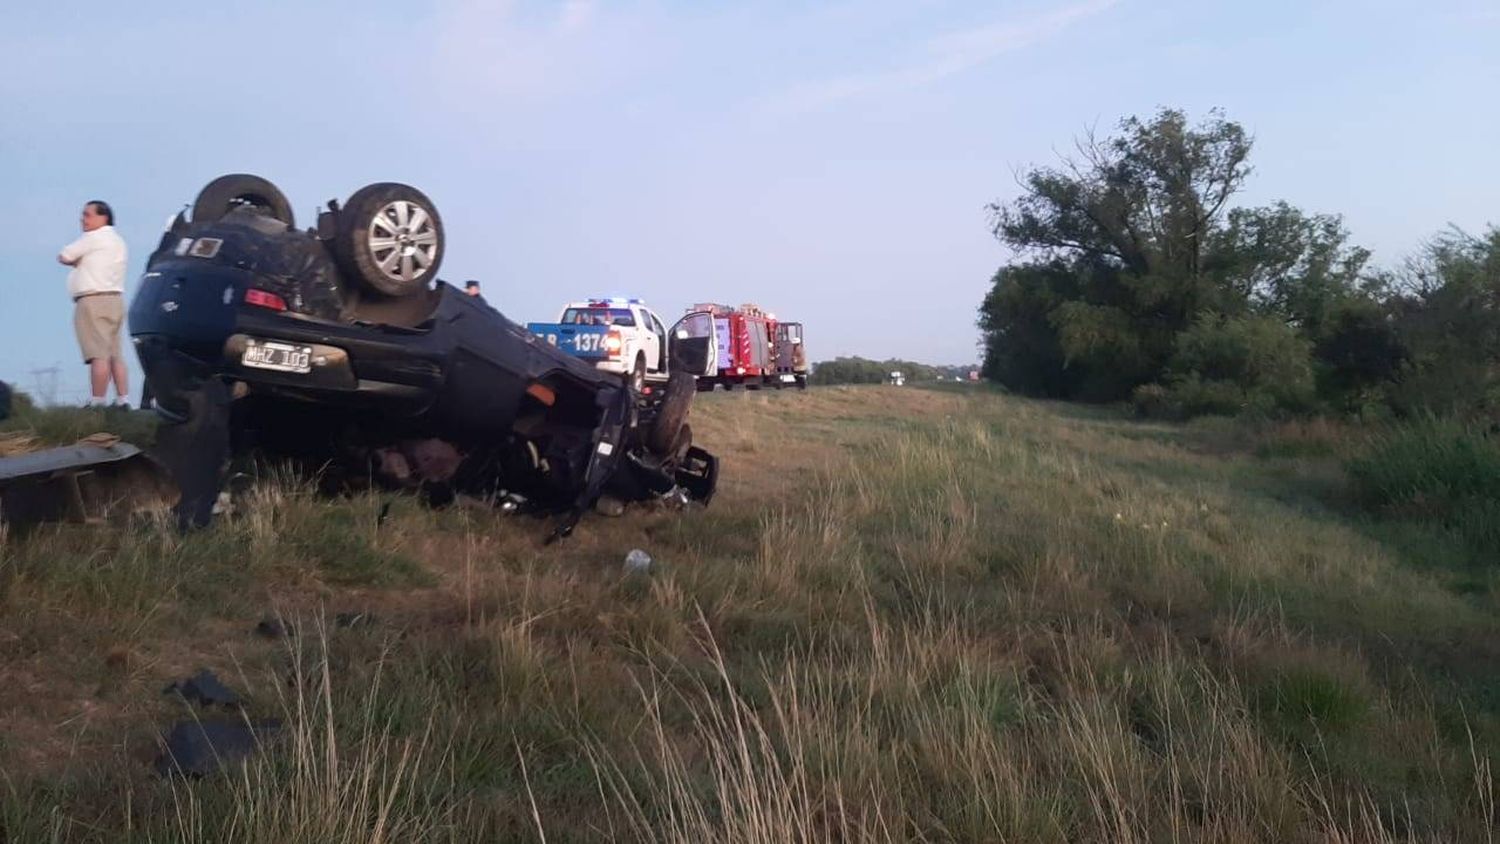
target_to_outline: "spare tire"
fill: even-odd
[[[243,207],[252,207],[262,214],[285,223],[289,228],[295,225],[293,212],[290,203],[276,186],[264,178],[247,174],[229,174],[214,179],[200,191],[193,205],[192,223],[216,222],[233,210]]]
[[[445,239],[441,219],[432,201],[417,189],[398,183],[376,183],[357,190],[339,212],[333,252],[345,272],[372,293],[389,297],[403,297],[424,290],[429,280],[435,279],[445,249]]]

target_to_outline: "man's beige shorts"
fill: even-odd
[[[123,296],[117,294],[90,295],[76,300],[74,324],[77,337],[85,363],[97,358],[119,358],[121,353],[119,336],[124,316]]]

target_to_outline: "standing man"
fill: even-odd
[[[472,297],[478,297],[481,295],[480,284],[477,280],[469,280],[465,282],[465,292]]]
[[[94,199],[84,206],[80,219],[83,235],[62,249],[57,259],[60,263],[72,268],[68,276],[68,291],[75,304],[74,327],[84,360],[89,367],[91,394],[89,406],[105,406],[109,381],[113,380],[116,392],[116,406],[129,407],[126,364],[122,356],[119,337],[124,318],[123,292],[127,258],[126,244],[113,227],[113,212],[107,203]]]

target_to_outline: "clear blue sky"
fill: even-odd
[[[1207,3],[1197,0],[759,2],[755,3],[455,0],[451,2],[259,2],[224,11],[200,2],[17,2],[7,4],[0,33],[0,377],[31,388],[33,367],[62,366],[62,399],[84,395],[57,249],[75,236],[78,206],[92,196],[112,202],[132,250],[131,287],[165,218],[221,172],[258,172],[281,185],[306,223],[318,203],[378,180],[409,181],[434,197],[449,229],[444,278],[481,278],[489,299],[515,320],[548,318],[564,300],[607,291],[642,295],[670,315],[694,300],[753,301],[806,322],[813,357],[853,354],[958,363],[977,359],[974,311],[1005,251],[987,233],[984,204],[1014,195],[1016,168],[1049,161],[1085,128],[1171,105],[1198,115],[1217,105],[1256,134],[1255,172],[1244,203],[1284,198],[1311,211],[1343,213],[1355,239],[1391,265],[1449,222],[1474,230],[1500,218],[1500,0]]]

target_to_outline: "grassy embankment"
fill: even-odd
[[[406,497],[325,501],[289,480],[264,482],[213,530],[179,539],[158,519],[121,526],[56,526],[0,547],[0,841],[570,841],[1486,841],[1496,820],[1491,772],[1500,735],[1494,578],[1443,543],[1439,528],[1360,517],[1341,459],[1358,448],[1342,430],[1301,426],[1251,438],[1230,427],[1145,425],[1098,413],[989,395],[875,387],[708,397],[693,411],[698,438],[725,457],[722,494],[706,512],[587,520],[570,542],[543,549],[544,524],[465,507],[430,513]],[[160,688],[202,665],[249,693],[251,715],[285,717],[287,733],[243,770],[195,782],[161,781],[148,771],[154,735],[182,711]],[[250,632],[267,611],[294,619],[300,636],[269,642]],[[649,574],[625,574],[620,560],[634,546],[657,557]],[[331,620],[340,612],[372,612],[377,623],[342,628]]]

